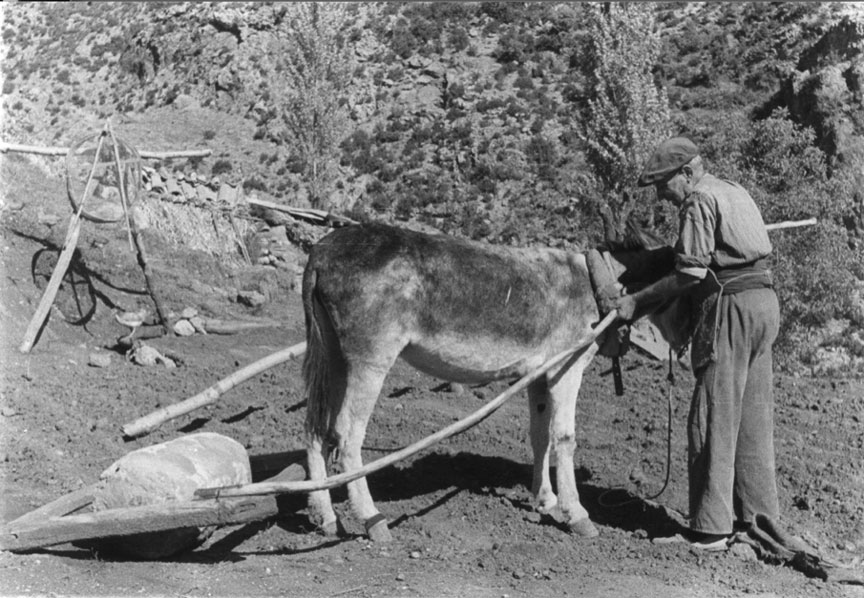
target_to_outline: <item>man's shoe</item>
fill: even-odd
[[[687,540],[690,544],[692,548],[708,552],[720,552],[728,550],[732,536],[725,534],[710,534],[691,530],[686,535]]]
[[[651,543],[658,544],[681,543],[687,543],[694,549],[707,552],[722,552],[728,550],[732,537],[731,535],[719,534],[708,534],[691,530],[683,530],[671,536],[654,538]]]

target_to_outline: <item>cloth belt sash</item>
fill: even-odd
[[[730,295],[753,289],[773,288],[773,276],[767,259],[761,259],[754,262],[734,267],[709,269],[708,274],[693,295],[693,336],[691,352],[693,371],[703,367],[715,359],[715,336],[720,324],[719,302],[722,295]]]

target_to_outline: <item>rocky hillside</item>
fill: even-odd
[[[261,198],[293,206],[324,208],[359,220],[373,218],[425,226],[498,243],[584,246],[597,242],[601,229],[597,208],[605,197],[580,137],[584,105],[593,93],[585,66],[589,38],[583,6],[551,3],[491,3],[319,4],[314,16],[286,3],[170,3],[16,4],[3,6],[3,141],[63,146],[100,129],[106,118],[113,118],[119,134],[148,149],[208,147],[214,155],[202,160],[175,160],[159,165],[178,180],[217,177]],[[661,48],[653,76],[668,98],[672,130],[694,137],[714,172],[742,181],[753,193],[769,221],[818,216],[821,224],[811,230],[779,234],[775,241],[790,345],[799,359],[814,359],[821,342],[841,350],[840,369],[864,357],[864,345],[849,340],[864,324],[861,290],[864,136],[862,89],[864,13],[859,5],[840,3],[656,3],[653,16]],[[307,89],[332,116],[308,142],[323,144],[321,164],[311,164],[295,129],[305,115],[297,89]],[[320,65],[330,88],[304,87]],[[56,160],[45,167],[60,173]]]

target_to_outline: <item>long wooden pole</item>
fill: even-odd
[[[136,252],[137,261],[142,270],[148,291],[154,303],[159,323],[162,327],[164,332],[168,331],[167,313],[164,308],[159,294],[154,283],[152,271],[148,262],[146,250],[135,220],[130,214],[130,201],[127,195],[127,189],[120,157],[118,143],[110,123],[107,128],[112,140],[121,200],[131,246]],[[140,183],[140,174],[139,179],[130,183],[137,187]]]
[[[795,221],[787,221],[769,224],[766,225],[766,229],[770,231],[789,228],[794,228],[814,225],[818,223],[816,218],[810,218],[810,219]]]
[[[309,208],[297,208],[274,202],[259,199],[255,197],[248,197],[244,199],[248,204],[283,212],[296,216],[309,218],[323,222],[335,222],[343,225],[356,224],[357,222],[349,218],[343,216],[339,216],[327,211]]]
[[[43,155],[64,155],[68,153],[70,148],[66,147],[46,147],[0,142],[0,152],[8,152],[29,153]],[[150,151],[144,150],[139,152],[140,158],[155,159],[181,158],[184,157],[204,157],[209,156],[213,151],[209,149],[203,150],[184,150]]]
[[[613,310],[591,331],[578,348],[565,351],[555,356],[522,378],[497,397],[472,414],[413,444],[379,459],[357,470],[333,476],[320,480],[281,482],[268,481],[231,487],[198,489],[194,496],[205,499],[228,497],[253,496],[288,493],[303,493],[334,488],[368,475],[401,461],[449,437],[466,430],[480,422],[500,408],[504,403],[523,390],[535,380],[568,359],[572,362],[564,364],[564,368],[585,366],[597,351],[590,346],[596,339],[617,317],[617,311]]]
[[[148,433],[163,423],[214,402],[224,393],[246,380],[272,367],[302,355],[306,350],[306,343],[302,342],[272,354],[249,365],[233,373],[200,393],[181,402],[162,408],[123,426],[122,431],[125,438],[133,438]]]

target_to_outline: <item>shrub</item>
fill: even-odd
[[[543,179],[548,179],[553,177],[555,172],[555,168],[558,158],[556,148],[554,143],[548,139],[540,135],[536,135],[530,139],[526,149],[526,156],[529,162],[534,165],[538,176]]]
[[[221,159],[216,161],[211,169],[211,176],[216,176],[232,172],[233,168],[229,160]]]
[[[482,99],[475,104],[476,111],[483,113],[493,110],[497,110],[506,106],[506,102],[502,99],[495,96],[494,98]]]
[[[534,89],[534,84],[533,80],[531,76],[526,74],[521,74],[514,80],[513,86],[518,89]]]
[[[826,176],[826,166],[824,153],[814,146],[815,134],[812,129],[802,127],[789,120],[788,110],[784,108],[774,112],[769,118],[757,122],[753,125],[750,138],[745,142],[741,152],[741,162],[743,167],[759,173],[761,186],[769,192],[780,193],[796,188],[805,180],[815,181],[824,180]]]
[[[244,181],[243,182],[243,188],[246,192],[254,190],[259,190],[265,192],[267,191],[267,184],[256,177],[253,177]]]
[[[448,42],[451,48],[456,51],[462,51],[469,47],[469,37],[464,27],[457,27],[451,31],[448,38]]]
[[[855,284],[854,271],[861,258],[851,251],[845,241],[845,230],[830,221],[802,230],[772,233],[772,242],[774,246],[776,287],[782,306],[782,319],[783,336],[788,337],[792,331],[805,327],[821,326],[831,319],[848,317],[853,309],[851,299]]]

